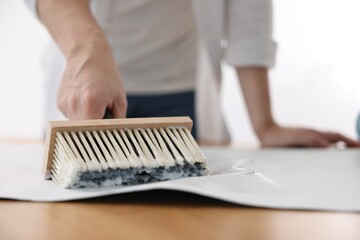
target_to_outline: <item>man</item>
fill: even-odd
[[[197,121],[197,138],[203,142],[220,143],[228,142],[229,138],[221,114],[218,95],[220,87],[220,63],[223,59],[235,67],[240,81],[253,127],[263,146],[273,147],[292,146],[326,147],[338,141],[343,141],[349,146],[360,146],[359,143],[337,133],[321,132],[309,129],[282,127],[274,121],[271,110],[268,81],[268,68],[273,67],[276,46],[272,39],[272,16],[270,0],[127,0],[120,1],[56,0],[28,0],[28,2],[57,43],[66,61],[66,66],[57,94],[57,104],[62,113],[70,119],[85,119],[102,118],[108,109],[115,118],[183,115],[189,115]],[[195,81],[198,75],[200,80]]]

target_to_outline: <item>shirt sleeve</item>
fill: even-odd
[[[38,18],[37,8],[37,4],[38,0],[24,0],[24,2],[30,10],[34,15],[35,16]]]
[[[231,65],[239,67],[240,66],[255,66],[271,68],[275,65],[275,58],[277,45],[272,38],[272,0],[228,0],[226,5],[225,26],[225,37],[227,41],[227,46],[225,50],[225,60]]]

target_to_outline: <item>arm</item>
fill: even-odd
[[[114,117],[125,117],[126,107],[126,98],[122,80],[117,66],[112,53],[111,48],[102,31],[91,14],[89,6],[88,0],[38,0],[37,9],[39,17],[59,46],[67,61],[67,66],[62,79],[58,93],[57,100],[59,109],[70,119],[80,119],[103,118],[106,109],[110,109]]]
[[[360,146],[359,143],[343,136],[337,133],[321,132],[309,129],[283,127],[277,124],[272,115],[267,69],[274,66],[275,58],[276,45],[272,38],[272,4],[271,0],[227,0],[226,36],[228,41],[228,47],[226,51],[225,57],[228,63],[236,67],[245,100],[253,128],[262,145],[268,147],[300,146],[319,147],[325,147],[332,143],[339,141],[344,141],[349,146]]]
[[[326,147],[339,141],[343,141],[350,147],[360,147],[360,143],[350,139],[338,133],[326,132],[322,132],[310,129],[300,128],[295,128],[283,127],[277,124],[272,116],[271,105],[269,90],[268,75],[267,69],[263,68],[247,67],[242,68],[237,68],[237,72],[239,77],[241,86],[254,131],[260,140],[262,145],[266,147],[294,147],[298,146],[313,147]]]

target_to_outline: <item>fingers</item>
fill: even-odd
[[[58,107],[68,118],[72,120],[95,119],[102,119],[107,109],[111,112],[113,118],[124,118],[126,114],[127,103],[125,96],[121,97],[117,97],[114,99],[110,95],[99,94],[95,92],[89,92],[91,91],[83,93],[81,96],[75,96],[66,98],[62,100],[58,100]]]
[[[328,132],[322,132],[311,129],[301,128],[291,128],[276,126],[264,132],[262,136],[260,136],[261,143],[263,147],[305,147],[324,148],[329,147],[333,144],[341,141],[345,143],[347,147],[360,147],[360,142],[351,139],[338,133]]]
[[[127,105],[127,101],[125,96],[120,96],[122,97],[117,97],[114,102],[113,107],[111,109],[112,113],[114,118],[125,118],[126,116]]]
[[[64,75],[58,90],[58,107],[70,120],[93,119],[103,119],[106,110],[109,110],[115,118],[125,117],[126,107],[126,95],[122,80],[121,75],[115,62],[112,57],[103,59],[101,58],[92,58],[91,56],[85,61],[75,61],[67,65]]]
[[[262,146],[265,147],[314,147],[318,148],[327,147],[329,144],[329,140],[318,132],[313,130],[298,128],[292,128],[276,127],[267,132],[265,136],[261,139]]]
[[[346,147],[360,147],[360,142],[354,140],[347,137],[343,135],[338,133],[328,132],[323,132],[323,135],[327,137],[331,143],[336,143],[342,141],[348,146]]]
[[[303,130],[304,132],[300,134],[299,135],[298,144],[300,144],[300,146],[306,147],[310,147],[321,148],[328,147],[330,143],[328,139],[320,133],[316,131],[312,130]]]
[[[360,147],[360,143],[347,137],[343,135],[338,133],[328,132],[321,132],[314,130],[306,130],[304,129],[302,134],[300,134],[298,138],[298,142],[301,146],[310,147],[328,147],[336,143],[341,142],[341,141],[345,143],[347,147]]]
[[[85,119],[101,119],[105,117],[106,113],[106,111],[110,111],[111,115],[107,117],[116,118],[125,118],[126,114],[127,106],[126,96],[122,96],[120,97],[115,97],[114,99],[110,98],[110,104],[105,100],[106,101],[101,101],[101,99],[94,97],[87,99],[85,105],[84,109],[85,111],[81,113],[81,110],[80,112]]]
[[[79,119],[102,119],[106,110],[107,106],[106,99],[102,99],[104,98],[99,94],[95,92],[91,92],[89,91],[82,95],[80,100],[82,103],[82,107],[78,109],[74,113],[75,116],[78,116]]]

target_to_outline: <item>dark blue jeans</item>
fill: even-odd
[[[152,117],[158,117],[181,116],[189,116],[193,121],[193,125],[192,134],[196,139],[196,131],[195,100],[195,94],[193,90],[189,92],[185,92],[169,94],[149,95],[142,96],[132,95],[127,95],[128,106],[127,113],[127,118]]]

